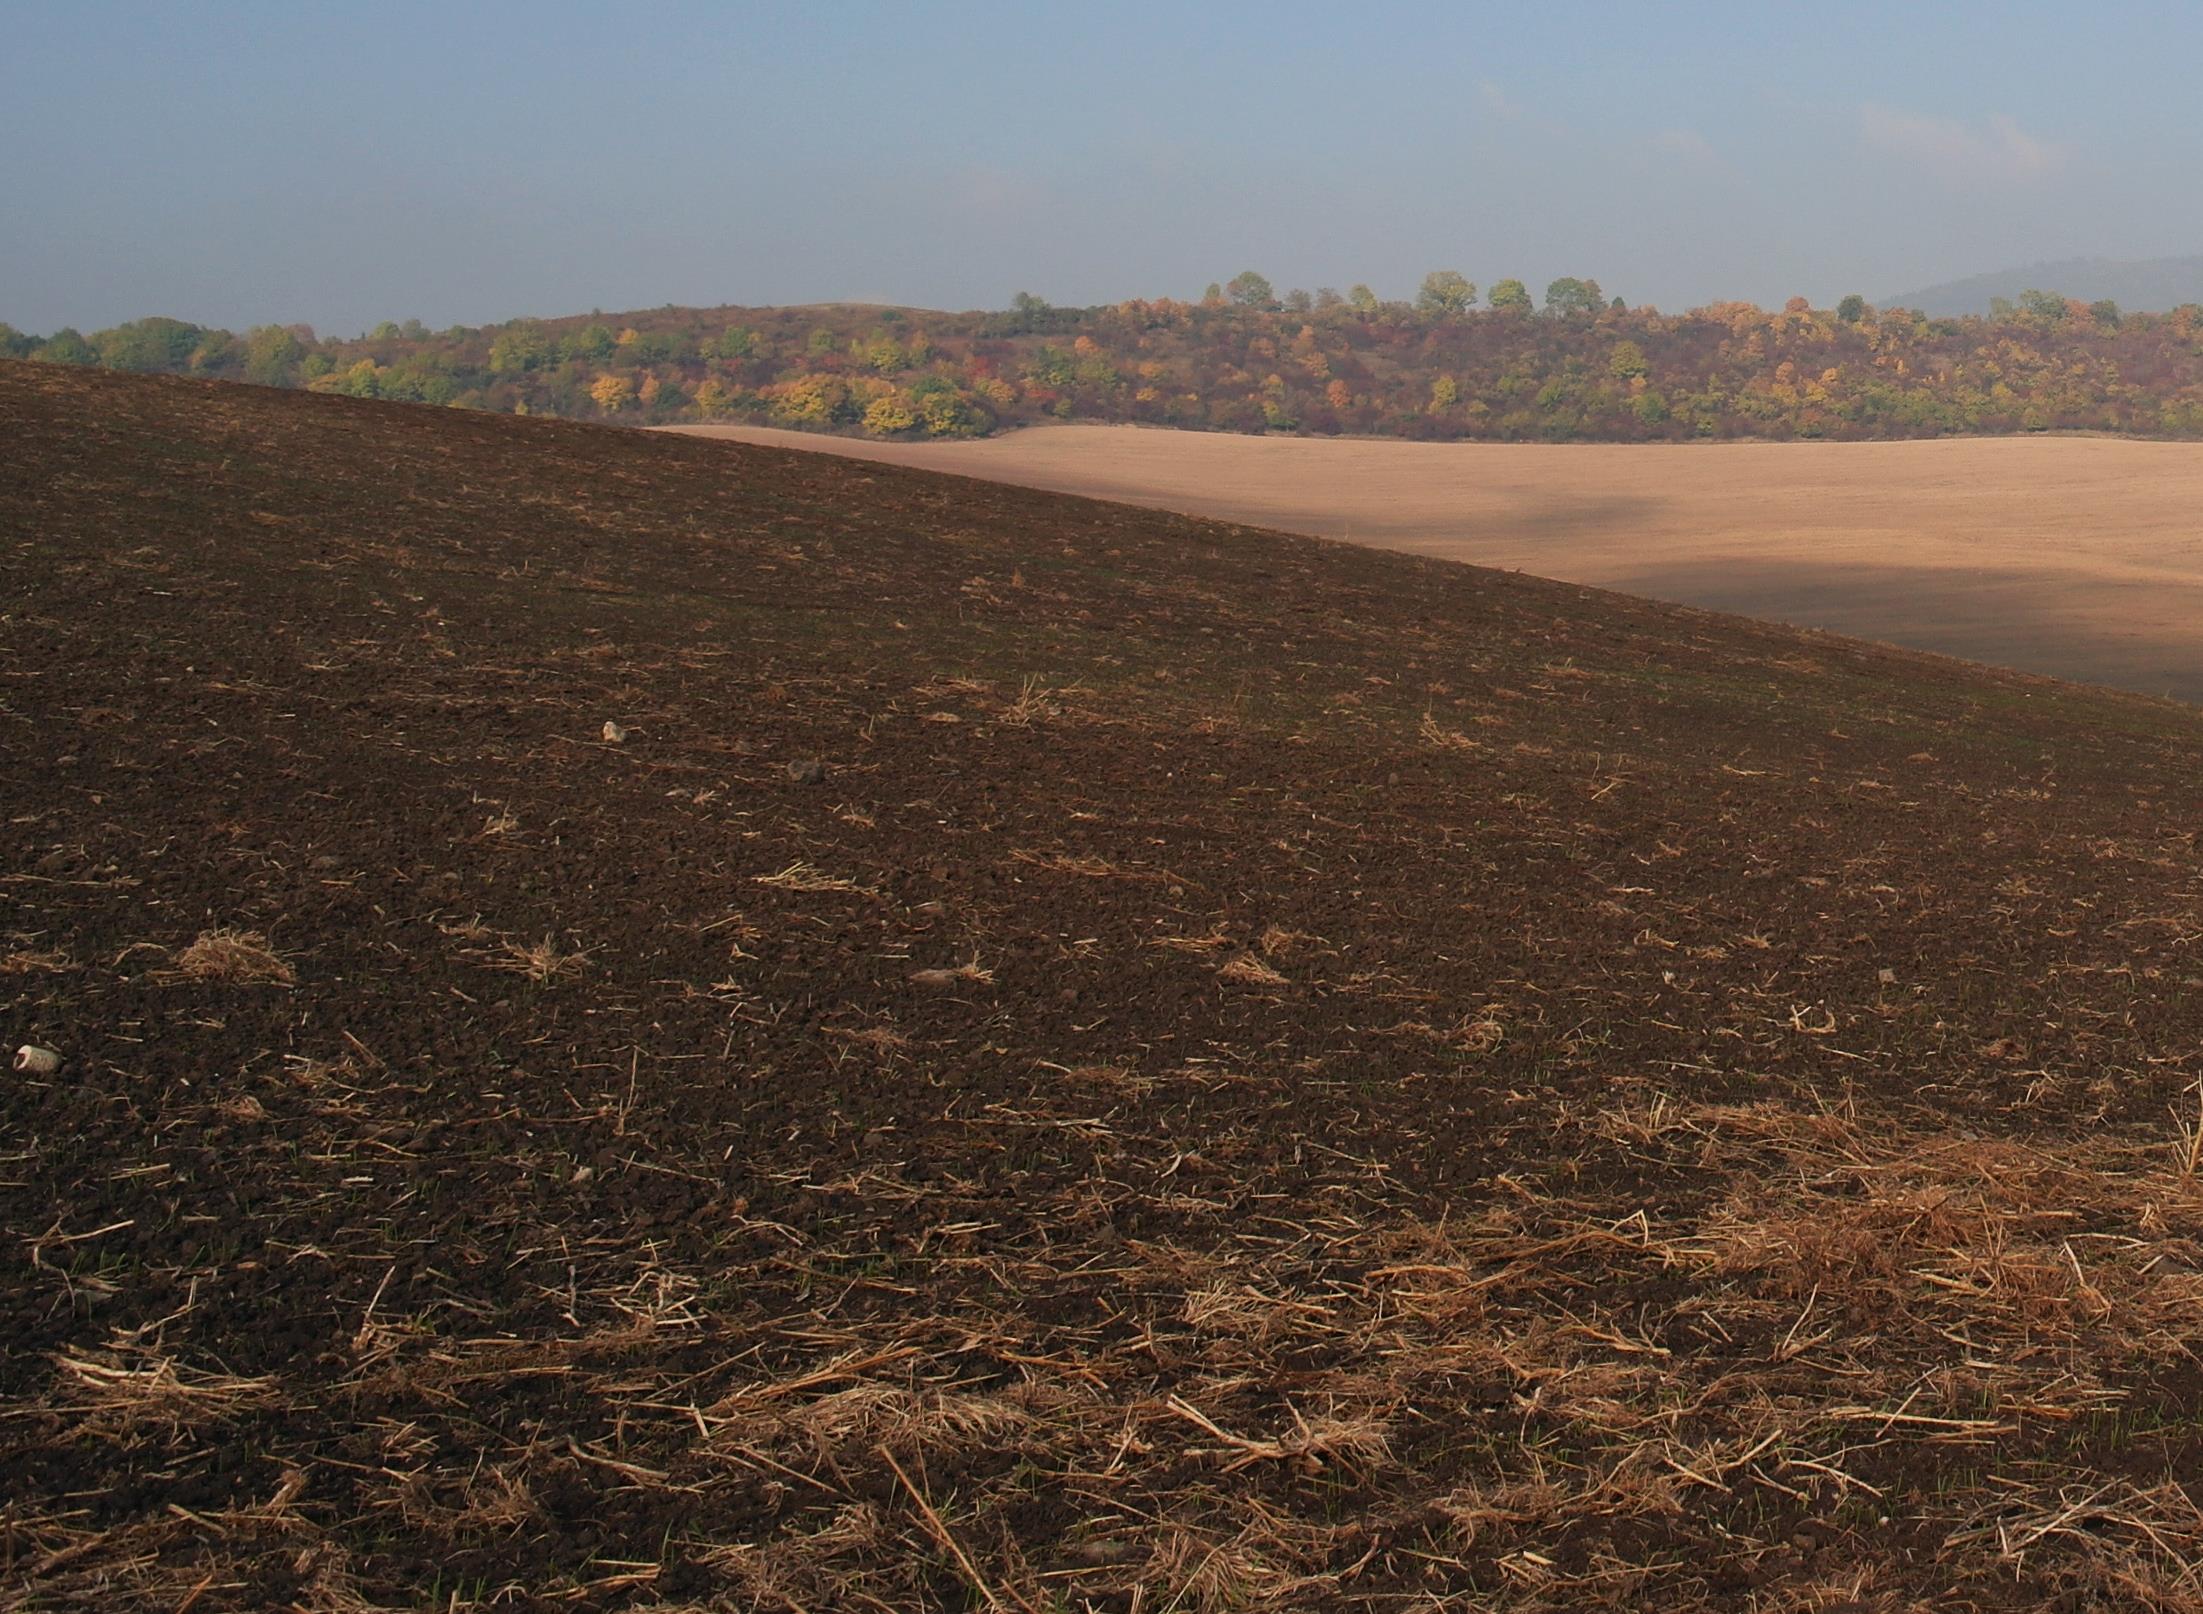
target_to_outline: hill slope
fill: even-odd
[[[2028,290],[2053,291],[2088,304],[2108,299],[2128,311],[2163,311],[2203,302],[2203,255],[2138,261],[2080,257],[1967,277],[1885,299],[1890,306],[1916,308],[1936,317],[1987,315],[1996,299],[2014,303]]]
[[[43,1606],[1061,1608],[2041,1606],[2060,1592],[2176,1607],[2203,1537],[2185,1493],[2203,1410],[2203,1197],[2194,1152],[2195,712],[1468,568],[815,456],[177,381],[0,364],[0,525],[9,1031],[67,1062],[7,1078],[0,1218],[20,1242],[0,1299],[6,1595]]]
[[[664,429],[837,453],[1472,562],[1882,641],[2060,678],[2203,703],[2203,550],[2195,542],[2197,507],[2203,503],[2203,450],[2184,444],[2073,436],[1881,444],[1707,444],[1683,453],[1664,446],[1609,444],[1434,444],[1295,438],[1073,425],[1031,428],[981,441],[892,443],[734,425]]]

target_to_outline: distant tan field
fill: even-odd
[[[1040,428],[980,442],[884,445],[739,426],[684,428],[699,434],[848,454],[1431,554],[1841,632],[2066,678],[2203,701],[2203,446],[2066,437],[1864,444],[1608,445],[1435,445],[1359,440],[1264,438],[1078,425]]]

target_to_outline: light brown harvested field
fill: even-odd
[[[1263,438],[1073,424],[969,443],[880,444],[745,427],[687,428],[708,435],[844,453],[1453,558],[1840,632],[2066,678],[2203,701],[2203,445],[2072,437],[1857,444],[1585,445],[1439,445],[1361,440]]]

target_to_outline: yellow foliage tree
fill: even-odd
[[[829,375],[815,374],[801,377],[775,389],[771,407],[774,416],[785,423],[800,426],[822,426],[831,423],[847,402],[847,388],[839,379]]]
[[[1459,402],[1460,393],[1457,381],[1451,376],[1441,375],[1432,382],[1430,392],[1430,410],[1436,412],[1451,408]]]
[[[887,436],[909,431],[918,424],[917,417],[905,399],[899,394],[891,392],[875,399],[866,410],[863,417],[863,424],[866,431],[878,436]]]
[[[623,409],[634,399],[634,388],[626,377],[607,373],[599,376],[590,386],[589,395],[601,410],[607,413],[615,413]]]

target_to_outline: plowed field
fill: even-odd
[[[2196,712],[1442,561],[833,459],[608,429],[0,364],[0,1030],[61,1060],[0,1078],[0,1604],[25,1608],[1018,1610],[2190,1608],[2203,1593],[2203,1223]]]

